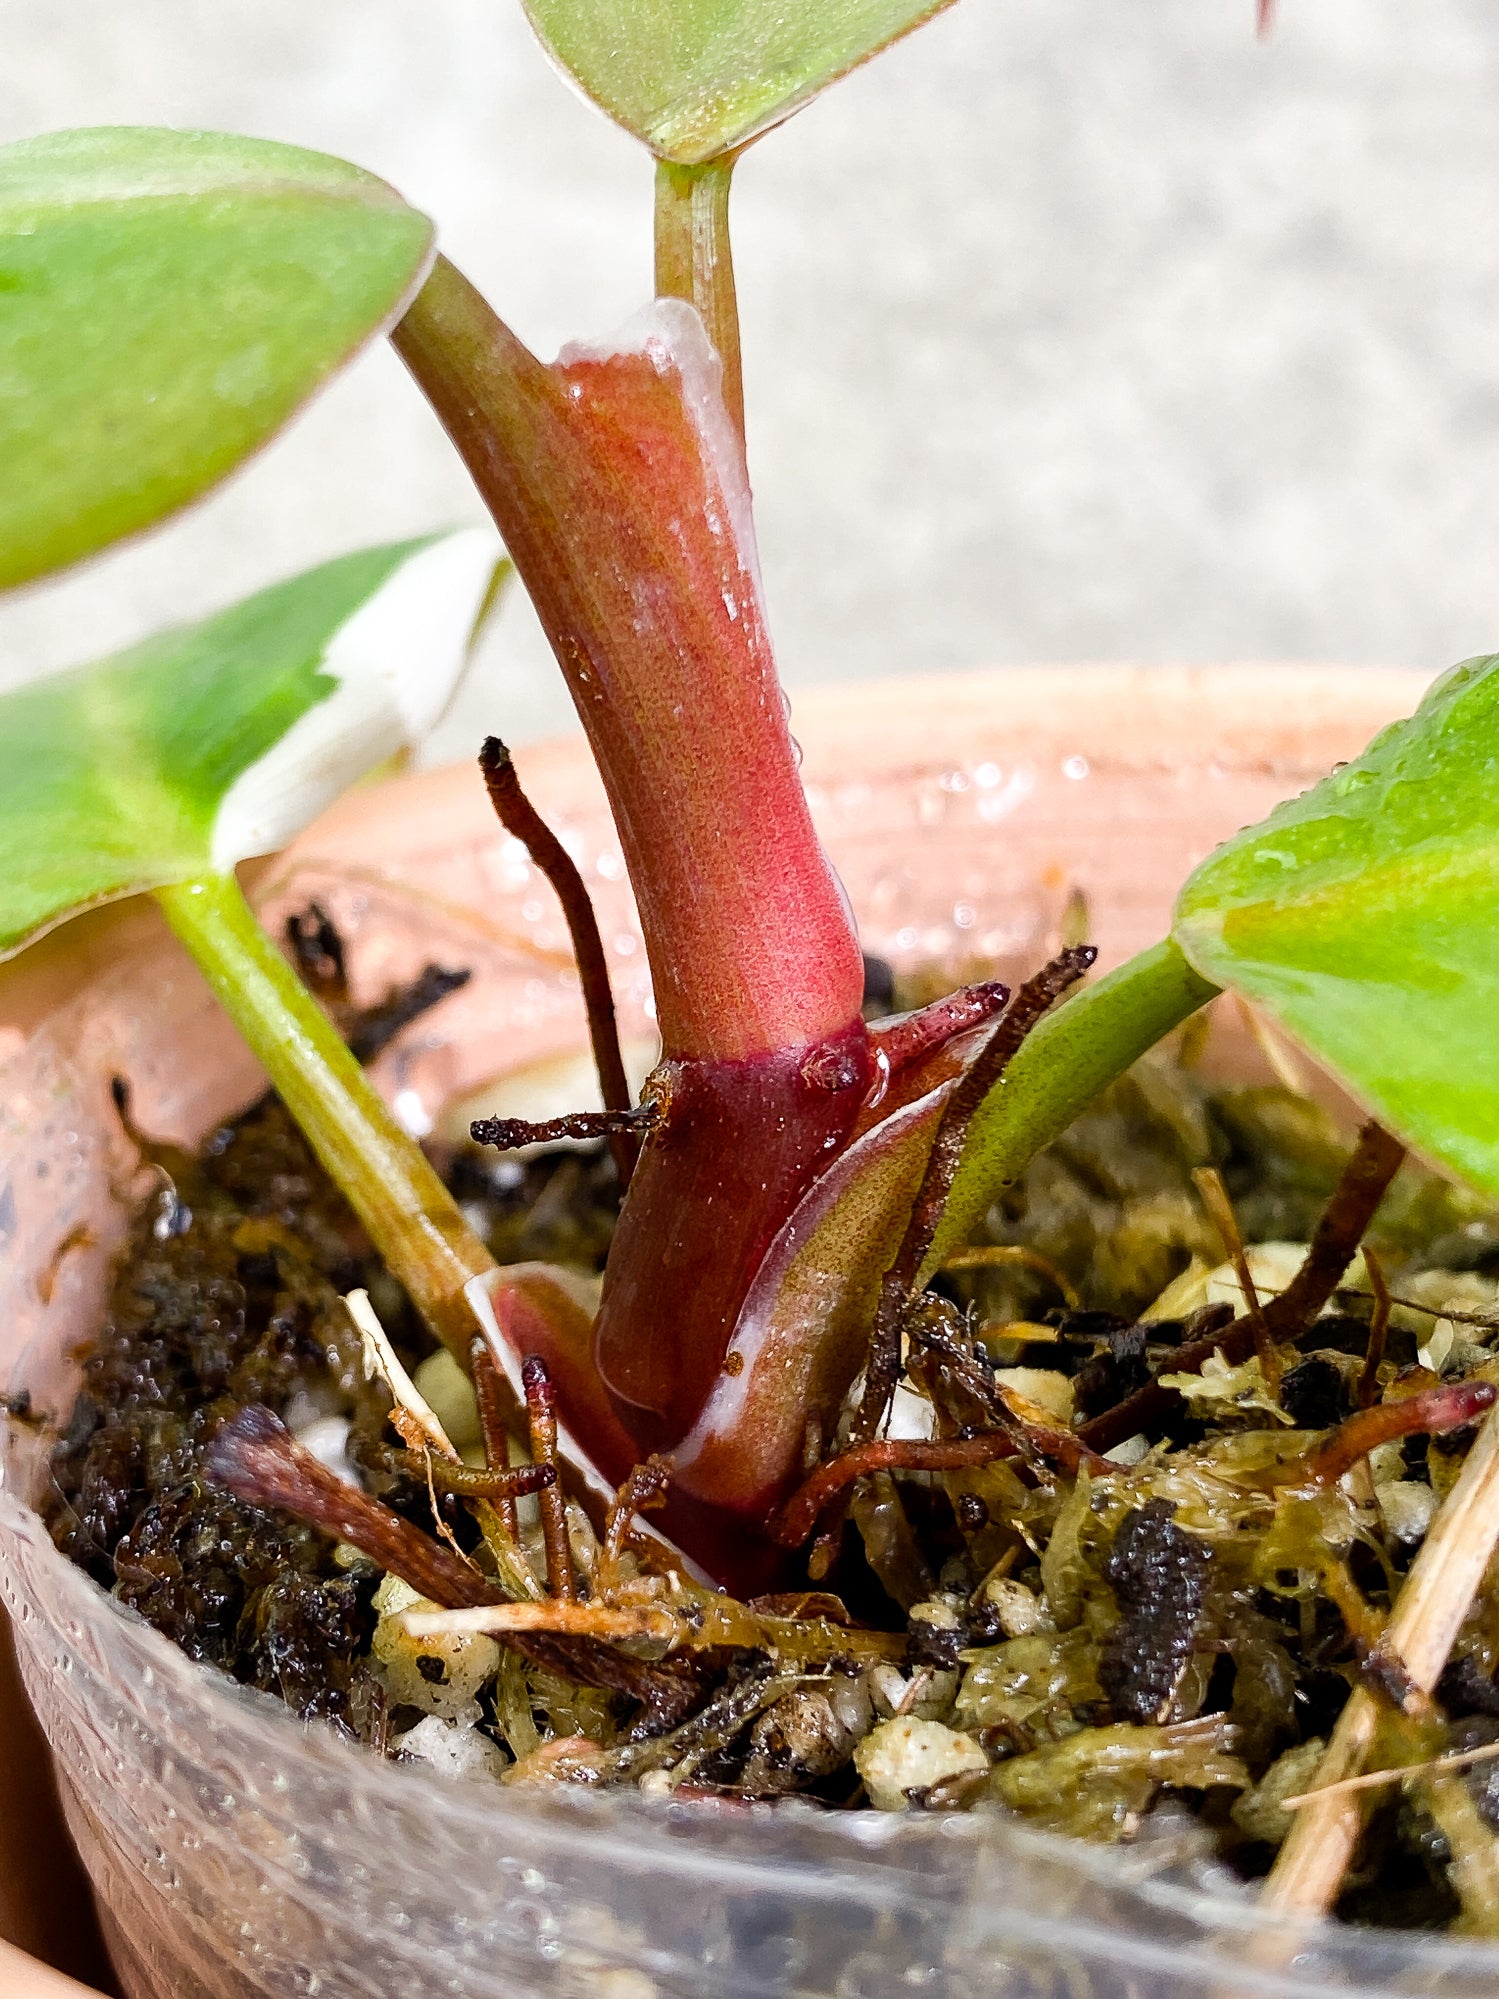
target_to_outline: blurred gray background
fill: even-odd
[[[1007,662],[1293,658],[1439,666],[1499,642],[1499,11],[1483,0],[1282,0],[1274,36],[1255,41],[1252,0],[965,0],[762,143],[741,164],[734,197],[753,466],[770,609],[789,683]],[[515,0],[0,0],[0,140],[70,123],[157,122],[237,129],[330,150],[380,171],[441,221],[446,246],[539,351],[614,328],[648,293],[651,168],[644,153],[573,96],[532,45]],[[291,432],[197,512],[69,577],[0,602],[0,682],[88,656],[349,546],[475,515],[473,492],[398,365],[384,349],[364,357]],[[567,699],[526,606],[513,602],[434,751],[464,756],[485,727],[521,740],[569,724]]]

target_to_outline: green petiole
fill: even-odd
[[[496,1266],[415,1141],[402,1129],[336,1031],[265,934],[232,875],[209,874],[155,890],[156,900],[261,1064],[310,1144],[430,1326],[465,1367],[477,1325],[464,1295],[464,1285]]]
[[[680,298],[696,306],[723,364],[723,400],[742,444],[746,433],[738,306],[728,221],[731,176],[737,156],[730,152],[698,165],[683,166],[667,160],[657,161],[655,188],[655,288],[658,296]]]
[[[1163,940],[1061,1005],[1026,1038],[1001,1080],[974,1116],[961,1164],[921,1274],[923,1283],[951,1251],[970,1236],[988,1207],[1043,1147],[1060,1135],[1105,1088],[1181,1022],[1215,996],[1220,989],[1196,973],[1174,943]]]

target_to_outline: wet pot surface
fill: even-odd
[[[376,1762],[189,1662],[60,1559],[25,1502],[38,1473],[13,1435],[0,1491],[0,1580],[29,1690],[54,1748],[70,1827],[94,1879],[121,1982],[134,1999],[320,1993],[331,1999],[392,1999],[409,1994],[772,1995],[1094,1995],[1374,1991],[1491,1994],[1499,1959],[1475,1946],[1344,1932],[1249,1947],[1254,1905],[1241,1892],[1196,1877],[1166,1836],[1124,1850],[1079,1848],[992,1820],[647,1803],[632,1795],[502,1793]],[[1161,935],[1176,883],[1211,845],[1325,771],[1419,698],[1412,675],[1286,669],[1020,671],[823,694],[796,710],[807,789],[872,951],[902,964],[938,961],[959,980],[977,960],[1013,976],[1048,953],[1073,892],[1082,891],[1108,964]],[[91,917],[18,961],[0,989],[0,1386],[65,1410],[81,1341],[95,1322],[133,1160],[109,1095],[112,1075],[129,1076],[136,1119],[155,1134],[192,1143],[256,1092],[259,1076],[197,977],[144,907]],[[413,1129],[509,1068],[572,1054],[582,1025],[560,914],[523,854],[494,824],[475,773],[420,775],[348,801],[256,881],[268,921],[317,898],[349,937],[356,998],[373,998],[428,958],[472,967],[475,976],[383,1059],[376,1075]],[[650,1033],[645,965],[616,843],[580,746],[566,743],[519,759],[534,799],[565,835],[595,891],[627,1037]],[[33,1999],[32,1974],[0,1963],[4,1991]]]

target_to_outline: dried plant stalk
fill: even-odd
[[[684,1623],[668,1610],[649,1607],[619,1607],[552,1598],[546,1602],[479,1606],[436,1612],[407,1611],[403,1617],[404,1626],[413,1637],[483,1634],[500,1637],[521,1633],[540,1633],[592,1637],[611,1641],[650,1639],[680,1644],[689,1635]]]
[[[1077,1310],[1080,1297],[1070,1279],[1049,1259],[1037,1251],[1021,1244],[989,1244],[969,1247],[953,1252],[944,1258],[940,1267],[944,1273],[1016,1264],[1036,1272],[1053,1285],[1069,1310]]]
[[[1490,1413],[1408,1576],[1377,1649],[1400,1661],[1411,1682],[1430,1696],[1499,1541],[1499,1416]],[[1340,1716],[1319,1769],[1313,1793],[1300,1810],[1263,1891],[1262,1906],[1278,1915],[1314,1916],[1327,1912],[1336,1898],[1362,1827],[1362,1798],[1345,1787],[1359,1773],[1375,1739],[1381,1707],[1362,1686],[1351,1695]]]
[[[492,1556],[500,1582],[508,1595],[534,1599],[541,1592],[519,1543],[514,1502],[515,1494],[542,1489],[529,1481],[537,1468],[525,1468],[519,1485],[512,1482],[497,1401],[497,1373],[491,1360],[490,1400],[496,1403],[490,1419],[499,1425],[500,1454],[486,1459],[488,1471],[503,1474],[500,1486],[482,1491],[465,1479],[466,1468],[435,1412],[421,1395],[393,1349],[366,1292],[355,1289],[343,1300],[364,1342],[366,1371],[385,1380],[395,1404],[391,1420],[409,1446],[424,1456],[420,1468],[399,1464],[425,1478],[433,1495],[433,1513],[441,1532],[448,1534],[435,1505],[435,1487],[466,1493]],[[483,1421],[485,1403],[474,1356],[485,1344],[479,1338],[471,1342],[469,1356]]]
[[[1385,1355],[1392,1302],[1379,1259],[1373,1249],[1366,1246],[1364,1256],[1375,1303],[1371,1316],[1365,1358],[1357,1385],[1356,1398],[1361,1409],[1373,1407],[1379,1397],[1379,1370]]]
[[[420,1393],[393,1348],[366,1291],[357,1288],[345,1295],[343,1302],[363,1342],[366,1376],[382,1378],[393,1399],[396,1415],[406,1420],[397,1424],[409,1444],[423,1443],[455,1463],[460,1458],[435,1412]]]
[[[1233,1206],[1219,1173],[1212,1166],[1195,1169],[1192,1177],[1204,1206],[1220,1237],[1226,1257],[1232,1266],[1243,1297],[1254,1345],[1267,1389],[1272,1396],[1278,1397],[1282,1373],[1280,1355],[1262,1309]]]
[[[1324,1798],[1375,1790],[1421,1777],[1453,1774],[1499,1759],[1499,1741],[1448,1754],[1411,1765],[1398,1765],[1345,1779],[1339,1783],[1288,1796],[1280,1801],[1282,1808],[1288,1811],[1296,1810]]]

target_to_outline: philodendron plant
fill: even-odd
[[[1226,985],[1275,1016],[1393,1131],[1481,1188],[1499,1195],[1497,660],[1468,663],[1359,759],[1210,858],[1184,887],[1171,937],[1092,985],[1076,948],[1016,995],[981,985],[903,1019],[865,1025],[859,940],[804,800],[762,608],[748,479],[727,197],[738,153],[822,88],[938,10],[927,0],[530,0],[535,26],[563,69],[656,155],[656,301],[616,339],[538,360],[434,246],[430,223],[357,168],[290,147],[208,133],[118,129],[66,132],[0,150],[0,581],[20,585],[162,519],[231,471],[367,340],[387,333],[468,466],[552,642],[603,775],[641,915],[663,1048],[640,1105],[625,1094],[585,910],[574,912],[611,1132],[628,1185],[596,1313],[564,1270],[496,1267],[414,1142],[400,1129],[241,898],[233,869],[296,833],[335,792],[419,737],[447,698],[506,562],[493,537],[473,531],[352,555],[110,660],[14,692],[0,706],[0,950],[113,896],[153,892],[432,1329],[466,1368],[481,1332],[519,1409],[524,1363],[541,1359],[555,1389],[575,1489],[606,1496],[653,1452],[670,1473],[662,1530],[716,1579],[743,1585],[773,1571],[818,1516],[788,1502],[817,1458],[877,1440],[898,1372],[903,1323],[932,1271],[1010,1181],[1115,1076]],[[484,773],[512,828],[525,813],[502,749],[488,745]]]

